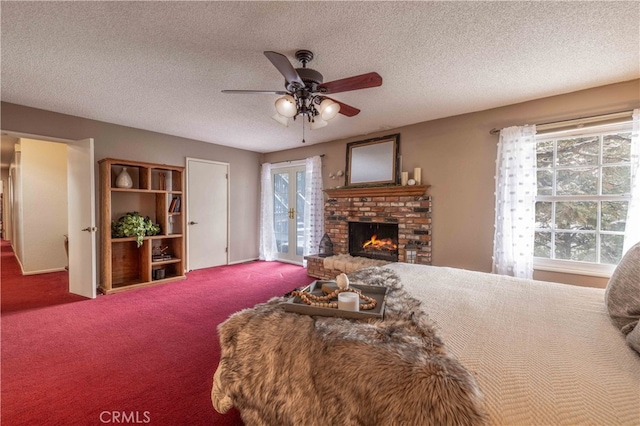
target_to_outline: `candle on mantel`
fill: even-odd
[[[343,292],[338,294],[338,309],[350,311],[359,311],[359,298],[358,294],[350,292]]]
[[[415,180],[416,184],[417,185],[421,185],[421,168],[417,167],[418,168],[414,168],[414,175],[413,179]]]
[[[402,186],[406,186],[408,181],[408,177],[409,173],[407,172],[402,172],[401,175],[401,184]]]

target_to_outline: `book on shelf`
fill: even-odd
[[[177,213],[180,212],[181,204],[181,199],[180,197],[176,197],[176,199],[177,201],[175,206],[173,212]]]
[[[177,203],[178,197],[173,197],[168,210],[170,213],[173,212],[174,212],[175,207]]]

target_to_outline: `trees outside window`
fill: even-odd
[[[537,188],[534,256],[538,258],[565,260],[615,265],[621,260],[628,206],[631,198],[631,128],[613,131],[566,136],[550,136],[540,135],[536,138],[537,146]]]

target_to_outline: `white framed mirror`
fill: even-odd
[[[344,183],[348,186],[359,185],[385,185],[398,184],[399,180],[399,134],[395,134],[377,138],[348,143],[347,146],[346,158],[347,170]]]

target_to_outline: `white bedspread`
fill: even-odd
[[[604,302],[604,290],[522,279],[456,269],[396,263],[386,266],[398,273],[405,288],[424,303],[424,308],[436,324],[445,343],[464,365],[474,374],[484,394],[491,425],[640,425],[640,356],[627,345],[623,336],[610,322]]]

